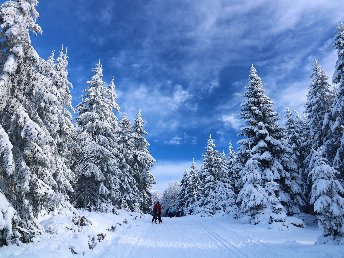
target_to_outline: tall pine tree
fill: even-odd
[[[323,156],[323,152],[321,149],[313,152],[312,158],[310,164],[310,169],[311,171],[309,175],[312,182],[311,203],[314,203],[314,209],[319,219],[319,226],[322,228],[324,237],[336,242],[341,242],[344,235],[344,190],[341,184],[336,177],[338,173],[334,168],[327,164],[327,160]]]
[[[118,145],[119,147],[117,155],[118,162],[119,168],[121,171],[121,193],[120,208],[121,208],[133,211],[139,211],[140,207],[140,194],[137,186],[137,182],[134,177],[135,177],[135,173],[133,163],[134,142],[133,133],[132,127],[128,118],[124,113],[122,119],[119,124]]]
[[[309,163],[308,158],[311,148],[310,137],[306,119],[299,116],[296,112],[293,114],[288,107],[285,118],[286,119],[285,126],[285,134],[286,140],[289,146],[291,158],[294,162],[296,169],[295,173],[297,173],[296,177],[298,184],[296,185],[301,191],[302,194],[298,195],[302,198],[300,199],[294,196],[294,200],[303,211],[308,213],[313,211],[307,206],[310,196],[310,183],[308,177],[308,165]]]
[[[185,214],[188,214],[188,205],[189,197],[190,199],[189,193],[191,189],[190,175],[188,171],[186,169],[185,171],[182,178],[182,179],[180,183],[180,191],[178,197],[178,209],[182,211],[184,215]]]
[[[198,205],[197,204],[199,200],[200,196],[200,189],[201,185],[200,180],[200,173],[196,166],[196,164],[194,160],[193,161],[191,167],[191,169],[189,175],[189,182],[188,193],[186,201],[185,200],[186,204],[184,212],[186,214],[192,214],[197,213],[197,209]]]
[[[154,177],[150,171],[154,164],[155,160],[152,156],[148,149],[149,144],[145,137],[147,133],[144,129],[144,125],[145,123],[141,115],[141,111],[139,111],[136,116],[134,123],[133,130],[133,146],[132,161],[131,165],[134,173],[134,177],[136,180],[138,189],[141,195],[140,200],[140,210],[144,212],[149,212],[152,204],[152,198],[150,190],[155,181]]]
[[[94,210],[104,210],[111,209],[111,204],[114,205],[114,199],[120,195],[119,179],[121,174],[115,154],[118,149],[115,139],[116,138],[115,131],[117,120],[112,110],[118,106],[114,103],[110,102],[111,98],[103,80],[102,67],[100,63],[93,69],[94,74],[92,78],[89,82],[81,103],[77,106],[78,116],[76,121],[77,125],[77,141],[78,147],[76,151],[75,169],[77,178],[75,187],[74,202],[76,207]]]
[[[199,193],[198,212],[207,215],[213,215],[216,213],[225,212],[233,205],[234,201],[234,193],[228,179],[228,172],[229,171],[225,170],[226,166],[224,166],[226,160],[215,148],[214,140],[212,139],[210,134],[204,155],[203,164],[202,168],[200,172],[200,182]]]
[[[324,144],[325,137],[328,135],[330,130],[328,121],[333,101],[334,94],[328,81],[328,77],[323,70],[317,60],[314,60],[313,71],[311,77],[311,82],[307,96],[307,101],[305,107],[305,112],[307,119],[311,141],[311,145],[314,150],[318,149],[320,147]]]
[[[331,132],[328,134],[327,139],[325,144],[326,148],[326,154],[329,160],[330,164],[333,164],[333,166],[339,173],[338,177],[342,181],[344,181],[344,129],[343,131],[344,125],[344,23],[339,23],[337,29],[334,40],[334,46],[337,51],[338,58],[336,64],[335,71],[333,77],[333,83],[337,85],[338,88],[335,97],[330,117],[332,121],[330,124],[331,128]]]
[[[50,57],[45,67],[46,68],[47,76],[51,78],[49,88],[53,97],[47,106],[48,108],[43,122],[45,122],[57,147],[54,149],[55,161],[54,167],[56,167],[54,177],[57,183],[57,191],[70,195],[73,191],[71,183],[75,178],[74,172],[71,169],[73,149],[75,145],[74,138],[74,126],[72,122],[72,116],[71,111],[73,110],[71,102],[71,97],[70,90],[72,86],[68,79],[68,57],[66,52],[62,48],[56,61],[54,58],[54,52]]]
[[[240,169],[238,168],[237,155],[235,151],[231,142],[229,143],[228,152],[228,167],[230,175],[229,176],[230,182],[233,188],[235,194],[238,194],[239,192],[239,173]]]
[[[29,241],[32,234],[39,231],[35,219],[40,213],[67,207],[71,208],[68,202],[66,193],[71,190],[68,180],[59,180],[61,175],[67,175],[65,160],[60,156],[57,142],[54,138],[56,129],[54,125],[57,117],[55,107],[58,111],[61,107],[57,101],[60,95],[55,86],[52,77],[54,70],[47,61],[41,59],[31,44],[30,33],[42,33],[41,28],[35,23],[38,16],[36,9],[37,0],[18,0],[16,1],[7,1],[0,6],[0,19],[1,23],[0,40],[1,51],[0,64],[0,109],[1,145],[6,146],[3,152],[5,160],[1,165],[0,173],[3,180],[0,187],[8,201],[16,211],[21,221],[21,241]]]
[[[282,165],[282,159],[285,150],[282,142],[283,132],[278,123],[278,115],[273,109],[273,102],[266,96],[261,79],[257,74],[256,69],[252,66],[250,72],[250,79],[249,83],[246,87],[246,91],[244,95],[244,99],[241,105],[241,117],[246,123],[240,133],[245,138],[239,141],[238,161],[242,164],[241,177],[241,188],[237,200],[242,211],[251,217],[251,222],[255,224],[263,222],[264,223],[285,222],[286,213],[279,200],[280,194],[288,195],[283,190],[279,183],[285,183],[280,179],[287,174]]]

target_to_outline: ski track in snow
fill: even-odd
[[[80,232],[71,232],[68,228],[68,217],[57,217],[44,224],[59,229],[55,234],[44,234],[34,243],[18,246],[11,246],[0,248],[0,258],[76,258],[80,257],[91,258],[233,258],[293,258],[297,257],[304,258],[344,258],[344,246],[322,245],[314,245],[316,238],[322,233],[319,229],[311,226],[303,229],[295,228],[287,230],[269,229],[262,225],[255,226],[241,223],[225,216],[207,217],[190,216],[178,218],[163,218],[163,224],[152,224],[150,216],[146,215],[139,219],[140,215],[123,213],[118,216],[113,214],[90,213],[84,212],[85,216],[92,220],[92,225],[82,228]],[[102,232],[107,235],[104,241],[98,244],[94,249],[90,250],[87,243],[90,235],[95,235]],[[112,232],[106,231],[113,225],[117,225],[116,231]],[[79,254],[72,254],[70,248],[75,247]]]
[[[226,239],[222,237],[217,233],[213,230],[212,230],[208,227],[204,225],[201,225],[201,227],[218,245],[219,246],[219,250],[223,251],[223,252],[225,256],[223,257],[238,257],[243,255],[231,242],[230,246]]]
[[[253,226],[248,225],[232,224],[224,218],[201,218],[192,216],[181,218],[164,218],[163,224],[152,224],[149,217],[144,218],[133,225],[121,236],[97,257],[106,258],[159,258],[164,257],[198,258],[263,257],[271,257],[275,258],[280,257],[327,257],[344,257],[344,247],[340,246],[314,246],[312,242],[306,241],[301,245],[302,240],[298,241],[294,240],[286,240],[289,236],[278,238],[280,234],[288,233],[276,230],[258,228],[257,232],[246,230]],[[269,238],[275,239],[275,241],[271,241],[260,234],[264,230]]]

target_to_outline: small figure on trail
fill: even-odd
[[[174,208],[172,207],[169,208],[169,213],[168,214],[170,218],[174,217],[175,216],[174,212]]]
[[[161,223],[162,223],[161,215],[162,211],[162,208],[158,200],[157,202],[154,206],[153,210],[153,214],[152,223],[155,222],[156,224],[158,220],[160,224]]]

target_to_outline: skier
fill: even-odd
[[[161,215],[162,211],[162,208],[158,200],[157,202],[154,206],[153,210],[153,214],[152,223],[155,222],[156,224],[158,219],[159,223],[162,223]]]

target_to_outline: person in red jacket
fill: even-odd
[[[162,213],[162,208],[158,200],[157,202],[154,206],[153,210],[153,214],[152,223],[155,222],[156,224],[158,219],[159,223],[162,223],[161,215]]]

